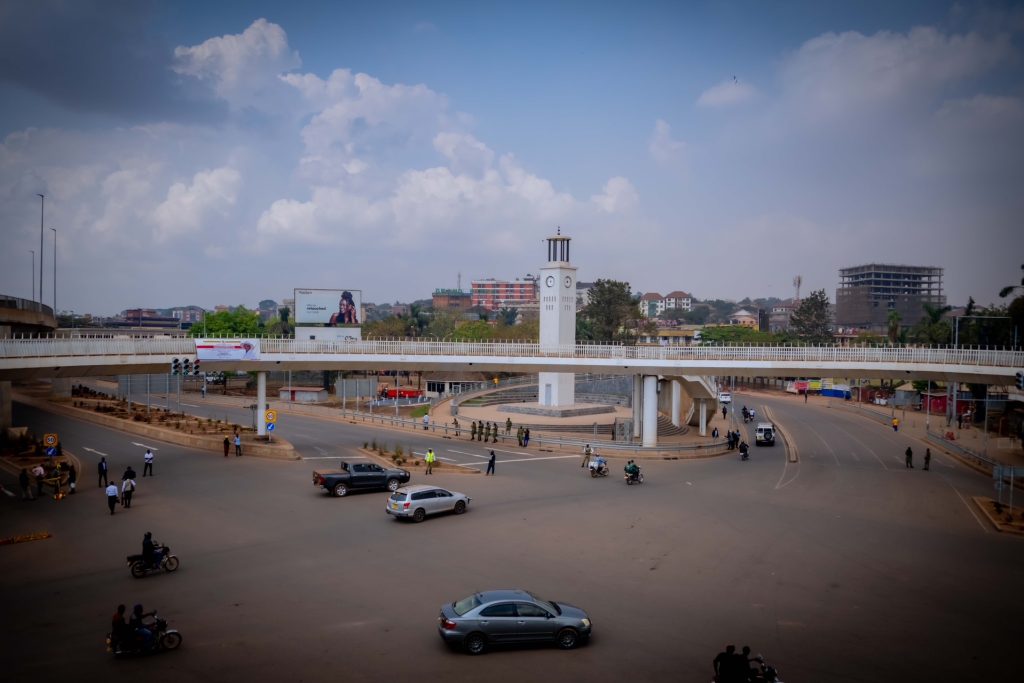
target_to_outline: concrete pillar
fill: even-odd
[[[633,431],[632,437],[634,440],[639,438],[641,434],[642,414],[641,410],[643,405],[642,390],[642,375],[633,375],[633,399],[632,403]]]
[[[266,382],[267,372],[257,372],[257,409],[256,413],[257,431],[257,437],[265,437],[267,433],[266,428],[266,423],[264,417],[264,413],[266,409]]]
[[[11,381],[0,381],[0,431],[4,430],[12,426],[12,412],[11,385]],[[6,325],[0,325],[0,338],[11,338],[11,327]]]
[[[643,376],[643,422],[641,431],[642,447],[657,447],[657,389],[658,377],[653,375]]]
[[[681,427],[681,412],[682,408],[681,401],[681,382],[676,379],[671,379],[671,416],[672,424],[676,427]]]
[[[56,378],[56,377],[51,380],[51,396],[57,398],[71,398],[72,379],[68,378]]]
[[[707,399],[701,398],[699,401],[699,417],[700,421],[699,426],[699,434],[702,436],[706,436],[707,432]]]

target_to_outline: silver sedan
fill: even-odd
[[[387,513],[397,518],[410,518],[416,522],[420,522],[428,515],[449,512],[456,514],[461,514],[465,512],[471,499],[464,494],[433,486],[425,485],[416,485],[400,488],[390,495],[387,502],[386,509]]]

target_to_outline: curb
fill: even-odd
[[[982,513],[997,531],[1017,536],[1024,537],[1024,528],[1016,528],[993,516],[992,512],[989,505],[992,501],[992,498],[981,496],[972,496],[972,500]]]
[[[799,462],[799,453],[797,448],[790,440],[778,421],[774,419],[773,415],[769,407],[765,406],[764,409],[766,416],[770,421],[774,427],[776,432],[781,436],[786,448],[787,458],[788,462],[793,463]]]
[[[357,451],[375,460],[381,465],[390,468],[396,467],[414,472],[420,472],[425,471],[425,465],[414,466],[407,464],[397,465],[370,449],[357,448]],[[445,464],[440,464],[435,462],[434,467],[437,468],[441,467],[440,473],[471,474],[482,474],[479,470],[461,465]],[[344,460],[344,457],[338,459]],[[422,458],[418,458],[422,462]]]

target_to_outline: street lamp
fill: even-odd
[[[44,257],[43,253],[44,237],[44,218],[45,196],[44,194],[37,193],[41,200],[40,242],[40,262],[39,285],[39,302],[42,306],[43,298],[43,273]]]
[[[31,257],[31,261],[32,273],[31,277],[32,295],[32,301],[35,301],[35,250],[29,250]]]
[[[54,235],[53,254],[53,310],[55,321],[57,318],[56,291],[56,280],[57,282],[56,274],[57,252],[57,232],[55,228],[50,228]]]

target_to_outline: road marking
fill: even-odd
[[[201,406],[196,404],[180,403],[181,406],[194,407],[201,407]]]
[[[366,456],[359,455],[347,456],[349,455],[343,456],[302,456],[301,460],[313,460],[338,459],[347,460],[362,459],[366,459]]]
[[[87,447],[83,447],[83,450],[91,452],[98,455],[106,457],[109,454]]]
[[[889,469],[883,460],[879,457],[875,451],[862,441],[852,434],[841,427],[837,424],[833,423],[833,426],[854,441],[855,441],[863,447],[882,465],[885,470],[889,470]]]
[[[563,456],[552,456],[516,459],[500,460],[496,460],[497,463],[533,462],[543,460],[570,459],[579,459],[580,456],[576,455],[567,455]],[[461,466],[469,467],[480,466],[484,463],[462,463]]]
[[[974,510],[970,504],[955,487],[951,486],[951,487],[967,508],[968,510],[978,523],[986,534],[989,533],[989,530]]]
[[[327,450],[323,448],[318,446],[314,446],[314,449],[322,455],[324,455],[328,453],[328,451]]]
[[[136,442],[130,442],[134,445],[141,447],[147,448],[151,450],[156,451],[160,448],[149,446],[145,444]]]

